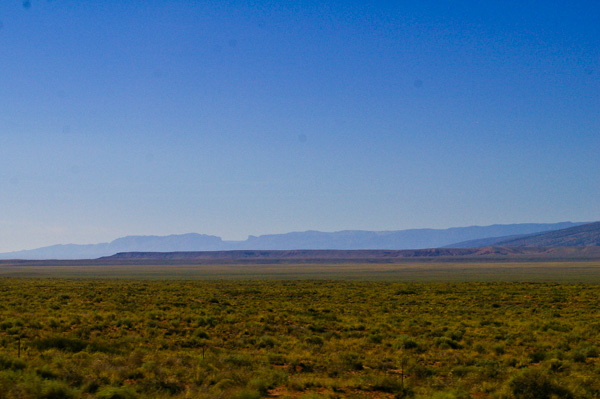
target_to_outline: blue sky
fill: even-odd
[[[348,229],[387,230],[528,222],[591,221],[600,219],[600,5],[597,1],[481,2],[310,2],[226,1],[215,4],[192,1],[1,1],[0,5],[0,252],[60,243],[95,243],[133,234],[207,233],[238,240],[250,235],[309,230],[334,231]]]

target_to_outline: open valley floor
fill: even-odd
[[[0,274],[0,398],[346,398],[592,398],[600,396],[600,293],[598,265],[591,262],[559,263],[468,263],[380,265],[273,265],[31,266],[2,265]]]

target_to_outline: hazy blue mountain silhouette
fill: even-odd
[[[600,246],[600,222],[594,222],[566,228],[538,233],[495,237],[464,241],[447,246],[444,248],[478,248],[490,246],[507,247],[570,247],[593,246]]]
[[[246,241],[240,242],[239,247],[231,249],[259,249],[272,250],[295,249],[412,249],[435,248],[449,246],[453,243],[469,240],[500,236],[517,236],[556,230],[575,226],[583,223],[564,222],[553,224],[519,224],[463,227],[444,229],[416,229],[393,231],[363,231],[353,230],[334,232],[329,233],[316,231],[297,232],[282,234],[265,235],[257,237],[251,235]]]
[[[388,249],[392,250],[449,247],[453,244],[469,240],[477,240],[492,237],[524,235],[552,231],[581,225],[586,223],[561,222],[549,224],[517,224],[463,227],[444,229],[416,229],[393,231],[370,231],[352,230],[333,232],[308,231],[248,237],[245,241],[224,241],[220,237],[195,233],[164,236],[127,236],[108,243],[81,245],[76,244],[56,245],[34,249],[0,254],[0,259],[92,259],[121,252],[158,252],[252,250],[334,249]]]
[[[539,234],[529,235],[525,237],[520,237],[512,238],[500,241],[497,245],[513,247],[570,247],[593,246],[600,246],[600,221],[588,224],[582,225]]]

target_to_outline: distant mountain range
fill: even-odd
[[[600,222],[587,224],[578,226],[540,234],[536,234],[524,237],[513,238],[502,241],[497,245],[515,247],[570,247],[593,246],[600,246]]]
[[[539,233],[494,237],[461,242],[445,247],[448,248],[477,248],[493,246],[496,247],[571,247],[594,246],[600,246],[600,222],[595,222],[557,230],[555,230]]]
[[[499,242],[511,239],[523,239],[532,235],[582,226],[587,223],[562,222],[549,224],[519,224],[461,227],[446,229],[416,229],[393,231],[369,231],[351,230],[336,232],[326,232],[312,231],[256,236],[250,236],[245,241],[224,241],[220,237],[195,233],[164,236],[127,236],[108,243],[81,245],[76,244],[56,245],[35,249],[4,253],[0,253],[0,259],[93,259],[125,252],[168,252],[254,250],[398,250],[450,247],[455,248],[466,248],[465,243],[479,243],[470,247],[482,247],[496,244],[481,244],[490,240]]]

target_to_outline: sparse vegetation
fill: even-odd
[[[0,278],[0,398],[248,398],[273,397],[331,398],[352,397],[387,398],[592,398],[600,396],[599,361],[600,308],[596,307],[600,289],[597,285],[542,283],[405,283],[328,281],[175,281],[30,279]]]

